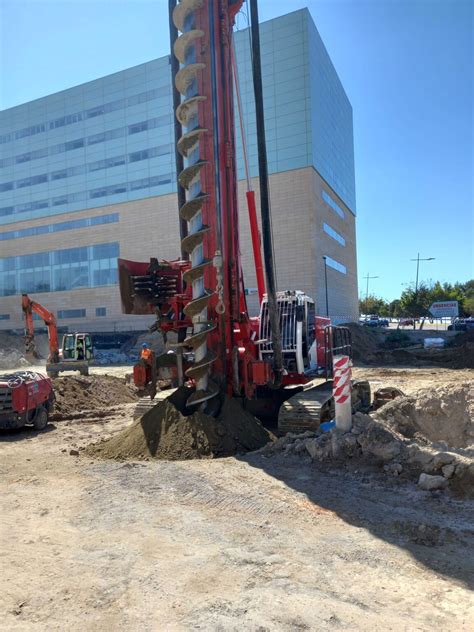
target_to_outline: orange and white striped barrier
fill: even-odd
[[[351,392],[352,388],[351,375],[351,361],[349,356],[343,355],[335,355],[333,362],[333,395],[335,403],[335,416],[336,428],[344,432],[350,431],[352,425],[352,411]]]

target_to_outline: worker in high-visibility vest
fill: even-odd
[[[140,357],[140,362],[144,365],[145,369],[146,383],[152,382],[155,369],[154,365],[155,361],[155,356],[148,343],[143,343],[141,352]]]
[[[142,345],[142,349],[140,358],[147,364],[151,364],[151,360],[153,356],[153,353],[148,343],[143,343]]]

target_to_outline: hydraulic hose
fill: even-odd
[[[264,113],[260,45],[258,7],[258,0],[250,0],[252,47],[252,58],[253,80],[256,111],[256,120],[260,189],[260,199],[262,226],[262,232],[265,272],[267,284],[267,297],[273,352],[273,362],[274,380],[272,386],[277,387],[281,384],[283,372],[283,363],[281,339],[278,310],[271,224],[271,214],[268,175]]]

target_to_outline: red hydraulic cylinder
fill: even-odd
[[[261,251],[260,235],[258,226],[255,199],[255,195],[253,190],[246,191],[246,194],[251,232],[252,243],[254,258],[259,299],[259,303],[261,304],[265,290],[265,285],[264,274]]]

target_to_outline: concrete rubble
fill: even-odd
[[[4,348],[0,350],[0,370],[7,370],[28,367],[29,363],[21,352],[14,348]]]
[[[438,400],[437,407],[433,410],[432,389],[427,389],[410,398],[399,398],[382,409],[389,408],[388,414],[381,415],[378,411],[372,415],[357,413],[353,416],[353,426],[350,432],[342,433],[335,428],[328,433],[316,432],[307,432],[299,435],[290,433],[263,448],[260,452],[266,457],[281,453],[308,456],[314,461],[342,466],[351,462],[377,466],[388,476],[416,480],[420,489],[429,491],[448,488],[461,494],[474,496],[474,439],[471,440],[474,423],[470,410],[472,390],[469,384],[463,387],[444,387],[436,393]],[[399,415],[397,424],[393,423],[391,413],[400,399],[410,399],[410,403],[418,412],[417,420],[423,419],[423,434],[419,427],[415,433],[410,419]],[[469,413],[459,421],[457,432],[453,432],[454,418],[450,412],[460,415],[460,410],[450,409],[450,402],[462,402]],[[441,440],[442,433],[438,416],[433,413],[442,409],[449,418],[447,430],[451,443]],[[421,416],[417,401],[430,403],[432,424],[427,423],[430,415]]]

